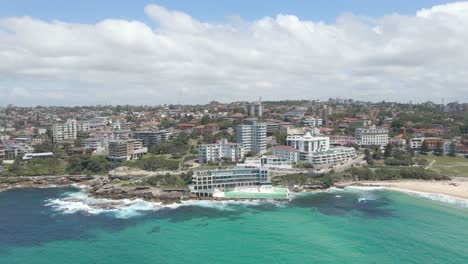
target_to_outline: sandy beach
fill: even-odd
[[[441,194],[464,199],[468,199],[468,178],[457,177],[449,181],[434,181],[412,180],[384,181],[369,181],[351,182],[347,183],[337,184],[337,187],[356,186],[362,186],[383,187],[390,188],[396,190],[405,190],[419,192]]]

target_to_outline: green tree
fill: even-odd
[[[284,131],[278,130],[274,132],[273,135],[275,138],[278,145],[286,145],[287,143],[287,133]]]
[[[54,152],[56,151],[56,147],[53,143],[47,142],[41,144],[37,144],[33,146],[34,150],[35,153],[50,152]]]
[[[405,123],[401,120],[394,120],[393,122],[392,120],[391,127],[394,128],[400,128],[405,126]]]
[[[66,169],[66,171],[68,174],[75,175],[82,173],[83,169],[82,162],[82,160],[80,156],[72,156],[69,160]]]
[[[434,150],[434,154],[437,155],[443,155],[443,143],[441,142],[437,142],[436,145],[436,149]]]
[[[204,115],[201,119],[199,123],[200,125],[204,125],[208,124],[211,120],[211,119],[208,115]]]
[[[365,156],[365,159],[369,165],[373,165],[374,163],[370,150],[366,148],[364,152]]]
[[[420,153],[425,155],[426,154],[429,152],[429,148],[428,144],[426,140],[424,140],[422,144],[420,149]]]
[[[388,143],[385,148],[384,157],[386,157],[387,158],[392,156],[393,150],[393,145],[390,143]]]
[[[375,146],[373,155],[373,159],[377,159],[378,160],[382,158],[382,152],[380,148],[380,146]]]
[[[451,142],[450,147],[449,145],[449,150],[448,155],[451,156],[456,156],[456,146],[455,142]]]
[[[81,147],[81,145],[82,139],[80,138],[78,138],[74,140],[74,147]]]

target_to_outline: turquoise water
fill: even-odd
[[[77,190],[68,188],[53,188],[49,189],[19,189],[0,193],[0,263],[112,263],[116,264],[147,263],[290,263],[468,263],[468,207],[430,200],[412,195],[382,190],[351,190],[302,195],[289,202],[278,202],[216,203],[212,202],[191,203],[177,207],[163,208],[143,202],[139,202],[121,210],[93,210],[87,207],[85,195]],[[74,200],[65,204],[62,199],[70,196],[84,199],[82,204]]]

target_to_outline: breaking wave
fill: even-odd
[[[52,199],[46,200],[45,205],[51,207],[55,212],[67,214],[81,213],[86,215],[111,214],[115,217],[125,219],[142,215],[146,212],[151,211],[157,211],[163,209],[176,209],[181,207],[196,206],[198,207],[213,208],[218,210],[233,211],[240,206],[259,206],[263,204],[273,204],[276,206],[284,206],[285,202],[269,200],[244,200],[240,201],[228,200],[223,201],[207,200],[190,200],[172,204],[164,204],[157,202],[150,202],[139,199],[132,200],[128,199],[117,200],[92,198],[85,190],[65,193],[64,198]]]
[[[353,186],[349,186],[343,189],[342,189],[334,187],[329,188],[326,192],[333,193],[334,193],[336,198],[342,198],[340,197],[342,196],[338,194],[344,192],[353,193],[359,196],[358,201],[359,202],[364,202],[370,200],[375,200],[378,198],[376,193],[375,191],[381,190],[384,188],[378,187],[369,187]]]
[[[468,200],[447,195],[434,193],[430,193],[414,191],[403,189],[390,187],[372,186],[348,186],[347,188],[341,189],[333,187],[330,188],[326,191],[333,193],[345,192],[349,192],[358,193],[360,197],[357,201],[362,202],[368,200],[376,200],[376,191],[388,190],[391,191],[396,191],[428,199],[435,201],[452,204],[462,207],[468,207]]]
[[[428,199],[435,201],[452,204],[462,207],[467,207],[468,209],[468,201],[467,199],[459,198],[447,195],[442,194],[430,193],[414,191],[404,189],[396,188],[388,188],[386,189],[405,193],[407,194],[416,196]]]

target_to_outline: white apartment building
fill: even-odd
[[[254,120],[248,120],[245,124],[236,126],[237,141],[244,149],[245,153],[251,152],[263,154],[262,153],[266,152],[266,139],[267,127],[266,123],[260,123]]]
[[[287,142],[288,146],[294,148],[300,152],[299,160],[304,161],[310,161],[312,153],[316,152],[325,151],[329,150],[330,146],[330,141],[329,137],[317,136],[313,136],[309,133],[311,132],[307,132],[303,135],[289,135],[287,138]]]
[[[372,127],[364,128],[357,128],[355,131],[356,144],[360,145],[361,146],[368,146],[377,145],[383,147],[387,145],[389,141],[388,130],[383,128],[377,128],[374,126],[370,126]]]
[[[307,132],[303,135],[291,135],[287,136],[287,140],[288,146],[292,147],[302,152],[307,152],[305,153],[312,152],[325,151],[329,149],[330,145],[330,141],[329,137],[317,136],[312,136],[310,132]]]
[[[5,158],[5,150],[4,149],[0,149],[0,160],[6,159]]]
[[[288,146],[278,146],[273,148],[273,155],[282,158],[289,159],[292,163],[303,162],[312,164],[315,168],[319,169],[331,167],[344,163],[357,157],[355,149],[353,148],[342,147],[330,148],[330,138],[322,136],[312,136],[309,131],[302,135],[288,135],[287,140]]]
[[[327,168],[332,168],[338,164],[342,164],[348,161],[355,159],[357,156],[356,152],[354,148],[344,147],[337,147],[335,148],[331,148],[326,151],[316,152],[312,153],[308,162],[314,165],[314,168],[318,169]]]
[[[217,162],[222,159],[226,159],[232,162],[239,161],[243,159],[245,154],[244,149],[241,144],[228,142],[225,138],[224,140],[220,140],[213,144],[203,144],[198,146],[198,159],[200,164],[210,162]]]
[[[76,123],[77,127],[77,132],[85,132],[90,130],[90,124],[89,122],[85,122],[81,121]]]
[[[72,119],[68,119],[65,123],[57,123],[53,124],[52,130],[53,140],[54,143],[61,142],[65,140],[73,140],[77,139],[77,124],[76,120]]]
[[[425,138],[423,137],[419,138],[411,138],[409,142],[409,147],[414,150],[420,150],[423,142]]]

